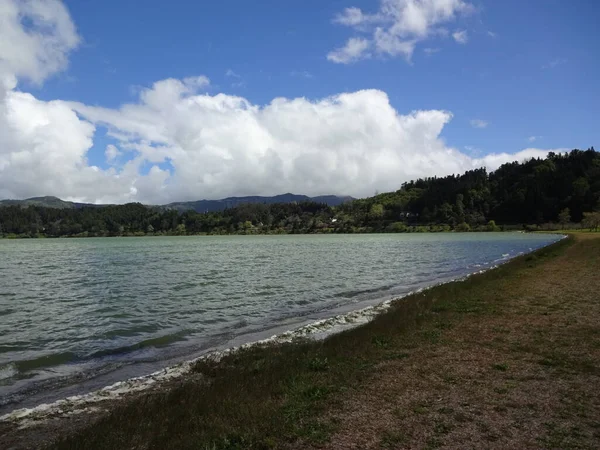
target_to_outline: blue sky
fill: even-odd
[[[68,64],[45,75],[42,83],[32,83],[30,75],[18,76],[16,91],[32,93],[39,101],[77,102],[77,117],[94,125],[93,144],[83,152],[87,165],[123,175],[124,165],[144,152],[122,150],[134,141],[106,135],[107,130],[134,132],[106,117],[124,104],[139,105],[141,93],[160,80],[204,76],[211,81],[189,95],[242,97],[255,107],[265,107],[276,97],[305,98],[310,104],[334,95],[370,89],[386,93],[391,107],[400,116],[415,110],[451,112],[436,138],[447,147],[477,160],[491,154],[514,153],[530,148],[545,150],[593,146],[599,142],[597,105],[600,94],[598,79],[600,57],[599,2],[578,0],[500,1],[423,0],[457,6],[451,17],[429,23],[425,33],[402,32],[401,40],[413,40],[411,51],[398,53],[382,51],[373,30],[378,26],[389,31],[394,24],[381,18],[381,1],[233,1],[209,2],[145,0],[142,7],[139,1],[127,0],[81,1],[68,0],[64,3],[81,41],[67,50]],[[268,182],[253,190],[251,185],[204,190],[208,177],[194,190],[176,190],[166,196],[201,197],[230,194],[268,193]],[[353,38],[363,39],[370,47],[355,60],[342,64],[327,56]],[[170,171],[172,177],[177,171],[169,155],[162,160],[145,156],[137,161],[136,176],[147,175],[153,166]],[[305,188],[297,180],[280,186],[302,192],[325,193],[327,176],[316,177]],[[138,135],[134,143],[149,142],[149,146],[186,147],[169,139],[153,139],[146,135]],[[80,196],[76,185],[58,188],[54,193],[73,198],[91,198],[89,193]],[[362,23],[349,26],[345,8],[360,8]],[[122,157],[119,167],[107,159],[106,146],[113,143]],[[110,193],[101,198],[120,202],[133,192],[129,189],[122,194]],[[4,194],[27,195],[36,189],[14,190],[4,185]],[[377,186],[377,174],[370,173],[365,194]],[[142,201],[164,200],[161,195],[149,191]],[[403,153],[419,152],[418,136]],[[170,186],[184,181],[157,177],[158,182]],[[421,0],[389,0],[392,6]],[[335,192],[345,187],[340,181],[329,188]],[[390,188],[388,180],[379,187]]]

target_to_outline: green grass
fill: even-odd
[[[503,372],[507,371],[509,367],[508,364],[504,363],[497,363],[492,366],[493,369],[499,371]]]

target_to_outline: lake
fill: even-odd
[[[0,240],[0,414],[19,408],[102,387],[115,381],[152,372],[158,368],[196,356],[208,350],[257,339],[316,320],[381,302],[436,283],[448,281],[486,268],[515,256],[558,240],[556,235],[512,233],[444,233],[437,234],[234,236]]]

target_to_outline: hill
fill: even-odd
[[[327,195],[314,197],[288,193],[270,197],[260,196],[230,197],[218,200],[203,200],[184,202],[176,202],[165,205],[158,206],[164,209],[172,209],[182,212],[190,210],[201,213],[222,211],[226,209],[234,208],[243,204],[250,204],[254,203],[265,204],[304,202],[310,202],[323,203],[329,206],[338,206],[343,203],[354,200],[352,197]],[[25,207],[34,206],[59,209],[73,209],[87,207],[104,207],[112,205],[100,205],[85,203],[80,203],[65,201],[53,196],[45,196],[43,197],[35,197],[22,200],[0,200],[0,207],[5,206],[16,206]]]
[[[551,222],[581,222],[585,212],[590,212],[600,207],[600,154],[592,148],[585,151],[577,150],[562,154],[550,153],[547,158],[508,163],[491,173],[482,168],[440,178],[434,177],[403,183],[399,190],[341,205],[340,210],[356,222],[370,227],[393,226],[395,222],[400,227],[407,222],[416,222],[422,225],[443,224],[453,227],[463,224],[471,227],[485,224],[489,219],[501,224],[539,224]]]
[[[353,198],[347,196],[343,197],[330,195],[314,197],[309,197],[305,195],[299,195],[288,193],[270,197],[262,196],[229,197],[224,199],[216,200],[202,200],[186,202],[177,202],[164,205],[164,207],[174,209],[180,212],[184,212],[190,210],[200,213],[223,211],[229,209],[245,204],[265,204],[313,202],[326,204],[330,206],[338,206],[345,202],[353,200]]]
[[[67,209],[76,208],[76,204],[73,202],[64,201],[59,198],[52,196],[46,196],[42,197],[35,197],[22,200],[0,200],[0,206],[19,206],[23,207],[34,206],[62,209]]]

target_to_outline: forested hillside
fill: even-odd
[[[288,193],[270,197],[260,196],[233,197],[217,200],[204,200],[172,203],[164,206],[166,208],[178,210],[180,212],[191,210],[202,213],[216,212],[237,207],[244,204],[258,204],[293,203],[310,202],[323,203],[333,207],[354,199],[351,197],[345,197],[328,195],[313,197],[309,197],[305,195],[299,195]]]
[[[0,235],[12,237],[61,236],[110,236],[156,234],[232,234],[344,232],[384,232],[462,230],[476,229],[493,230],[500,226],[518,227],[552,222],[563,225],[584,221],[587,227],[600,227],[600,207],[600,154],[592,148],[586,151],[575,150],[564,154],[550,154],[548,158],[505,164],[489,175],[484,168],[446,177],[421,179],[402,184],[399,190],[345,203],[335,207],[315,202],[267,204],[261,203],[248,203],[219,212],[198,213],[192,210],[181,213],[176,210],[145,206],[137,203],[102,207],[82,207],[78,209],[63,209],[34,206],[8,206],[0,208]]]
[[[358,200],[341,206],[340,211],[361,223],[371,226],[392,221],[415,222],[422,224],[445,224],[453,227],[463,223],[473,226],[481,225],[492,219],[499,224],[539,224],[551,222],[581,222],[584,212],[589,212],[600,206],[600,154],[592,148],[586,151],[575,150],[561,154],[550,153],[547,159],[533,159],[522,163],[516,162],[505,164],[489,175],[484,168],[470,171],[462,175],[422,179],[403,184],[398,191]],[[402,220],[407,214],[410,220]]]

